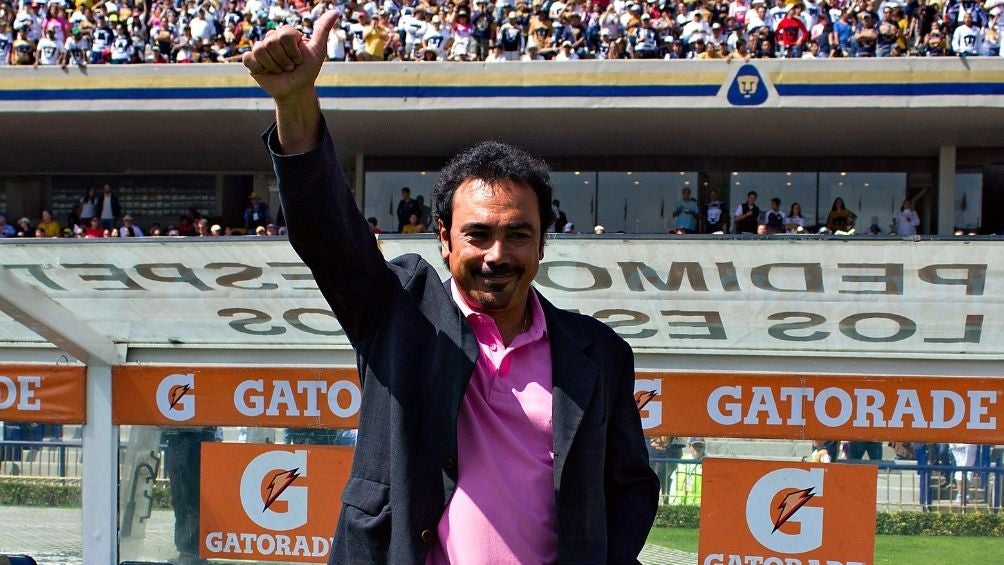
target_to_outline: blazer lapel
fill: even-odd
[[[538,294],[545,314],[551,344],[552,366],[552,428],[554,459],[554,478],[556,492],[560,487],[564,464],[584,414],[592,398],[599,376],[599,369],[594,361],[584,353],[592,339],[568,320],[565,313],[557,309]]]

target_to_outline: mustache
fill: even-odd
[[[496,276],[521,275],[525,272],[525,268],[508,264],[499,264],[489,267],[476,268],[472,269],[472,274],[476,276],[489,277]]]

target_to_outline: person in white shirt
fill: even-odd
[[[952,48],[957,55],[972,56],[979,55],[981,49],[982,31],[973,25],[972,14],[966,13],[964,17],[963,24],[957,27],[952,38]]]
[[[134,224],[134,220],[132,216],[128,214],[122,217],[123,224],[119,229],[119,237],[142,237],[144,234],[142,229]]]
[[[566,40],[562,43],[559,51],[555,57],[555,61],[568,61],[579,60],[579,56],[572,48],[572,43]]]
[[[414,15],[401,18],[402,22],[400,26],[404,34],[404,49],[405,53],[404,57],[407,61],[418,57],[416,52],[422,48],[424,36],[428,31],[429,27],[426,21],[426,10],[420,6],[415,8]]]
[[[340,16],[336,16],[336,22],[329,33],[329,37],[327,45],[327,55],[329,61],[346,61],[346,47],[347,33]]]
[[[6,20],[0,20],[0,66],[7,66],[10,62],[14,37],[10,30],[10,27]]]
[[[896,234],[902,236],[909,236],[917,234],[917,228],[920,222],[918,214],[912,207],[912,203],[909,199],[905,199],[901,207],[901,211],[894,219],[894,229]]]
[[[90,42],[88,37],[83,35],[80,28],[74,27],[72,30],[72,35],[65,40],[62,61],[62,68],[65,70],[70,62],[84,69],[87,64],[87,58],[86,54],[90,48]]]
[[[693,44],[699,39],[704,40],[711,35],[711,28],[704,20],[703,13],[699,10],[695,10],[692,16],[692,20],[683,27],[680,36],[681,40],[689,44]]]
[[[521,61],[543,61],[546,59],[541,55],[539,53],[539,48],[536,44],[532,43],[527,46],[526,51],[522,57],[521,56]]]
[[[34,67],[36,68],[40,65],[57,65],[60,61],[62,51],[62,47],[55,40],[55,32],[51,27],[42,39],[40,39],[37,46]]]
[[[435,50],[438,60],[445,60],[451,41],[451,37],[449,31],[442,27],[440,16],[434,15],[430,22],[430,26],[424,34],[422,42],[424,48],[430,48]]]

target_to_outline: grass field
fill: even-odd
[[[876,540],[875,565],[937,565],[1004,564],[1004,540],[998,538],[982,537],[911,536],[878,535]],[[661,528],[653,528],[647,543],[695,553],[698,547],[698,529]]]

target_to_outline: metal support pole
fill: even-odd
[[[86,455],[83,461],[83,563],[118,563],[117,532],[118,492],[118,426],[112,425],[111,386],[111,365],[95,362],[87,366],[87,422],[83,427],[83,444]]]
[[[956,167],[956,146],[942,146],[939,153],[937,197],[937,235],[944,236],[953,236],[955,227],[955,189]]]

